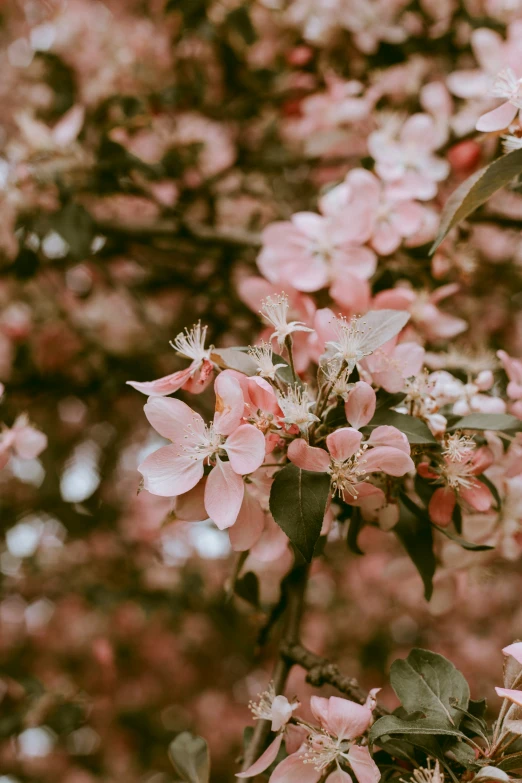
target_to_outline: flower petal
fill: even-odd
[[[455,492],[450,487],[441,487],[436,489],[431,498],[428,507],[430,519],[436,524],[445,527],[450,524],[455,506],[456,502]]]
[[[269,783],[317,783],[322,776],[322,772],[316,770],[313,765],[305,763],[305,757],[304,752],[299,751],[289,756],[278,765],[270,777]]]
[[[168,395],[178,390],[190,379],[192,371],[192,367],[188,367],[187,369],[173,373],[155,380],[148,382],[143,382],[127,381],[127,385],[131,386],[135,389],[151,397],[162,396]]]
[[[489,132],[501,130],[508,127],[515,117],[518,111],[517,107],[509,102],[505,102],[495,109],[482,115],[478,120],[475,127],[478,131]]]
[[[479,480],[474,480],[473,485],[469,488],[464,488],[460,490],[460,494],[461,498],[477,511],[485,512],[489,510],[493,504],[494,500],[493,496],[489,488]]]
[[[260,538],[265,526],[265,515],[258,501],[245,489],[243,501],[236,521],[229,531],[230,542],[233,550],[237,552],[241,552],[249,550]]]
[[[375,428],[370,435],[368,442],[374,446],[389,446],[403,451],[405,454],[410,455],[410,445],[405,434],[393,426],[387,425],[382,425]]]
[[[306,470],[318,472],[326,472],[330,463],[330,459],[327,452],[323,449],[309,446],[307,442],[303,439],[296,439],[290,443],[287,454],[289,459],[298,467]]]
[[[325,783],[351,783],[352,779],[348,773],[341,769],[337,768],[326,779]]]
[[[507,656],[508,655],[512,656],[518,663],[522,664],[522,642],[516,642],[502,649],[503,654]]]
[[[172,398],[150,397],[144,407],[144,412],[150,424],[162,436],[174,442],[180,443],[185,436],[187,427],[191,427],[197,430],[203,430],[203,420],[201,416],[180,400]]]
[[[501,697],[507,699],[518,706],[522,706],[522,691],[520,690],[507,689],[496,687],[495,689],[497,694]]]
[[[363,381],[359,381],[355,385],[348,397],[345,407],[346,417],[351,426],[357,429],[365,425],[372,419],[375,412],[376,404],[376,396],[374,391],[371,386]]]
[[[345,461],[354,455],[360,447],[362,436],[360,432],[350,427],[347,427],[339,429],[327,436],[326,442],[330,453],[333,459],[340,461]]]
[[[246,771],[236,774],[236,777],[241,778],[247,778],[254,777],[261,774],[263,772],[274,762],[278,754],[283,738],[283,734],[279,733],[276,737],[263,753]]]
[[[367,707],[359,704],[350,700],[338,697],[329,697],[328,704],[327,722],[324,727],[328,731],[340,739],[354,739],[360,736],[367,730],[371,723],[372,719],[372,711]]]
[[[361,459],[361,465],[367,473],[381,471],[391,476],[400,477],[416,468],[410,456],[400,449],[386,446],[378,446],[367,452],[364,457],[364,461]]]
[[[230,435],[240,424],[244,410],[244,400],[242,391],[238,380],[226,371],[224,371],[217,376],[214,386],[216,397],[216,402],[214,420],[215,431],[223,435]]]
[[[161,448],[148,456],[138,467],[138,471],[144,476],[144,488],[153,494],[161,496],[172,497],[188,492],[200,481],[204,474],[203,462],[194,460],[184,455],[179,456],[178,445],[169,445]]]
[[[371,757],[368,748],[355,745],[352,745],[348,753],[349,762],[359,783],[378,783],[381,776],[380,772],[376,764]]]
[[[230,462],[223,462],[218,456],[215,466],[207,477],[204,500],[207,512],[218,528],[222,530],[232,526],[239,515],[245,491],[243,479],[234,470]]]
[[[227,438],[224,448],[227,453],[230,460],[230,464],[235,472],[241,475],[245,475],[253,472],[261,466],[264,460],[265,454],[265,438],[262,432],[251,424],[242,424]]]

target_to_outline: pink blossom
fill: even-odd
[[[213,367],[210,357],[212,348],[205,348],[207,327],[198,323],[189,330],[179,333],[171,345],[179,355],[191,359],[191,363],[188,368],[149,382],[127,381],[127,384],[139,391],[152,397],[169,395],[181,388],[195,394],[199,394],[208,386],[212,379]]]
[[[333,492],[337,494],[346,502],[352,505],[371,494],[382,494],[381,490],[365,481],[368,475],[377,472],[382,472],[392,476],[402,476],[415,468],[410,456],[410,447],[405,435],[394,427],[382,426],[373,430],[367,442],[362,446],[362,434],[353,428],[349,427],[340,428],[326,437],[327,450],[311,446],[303,439],[298,439],[291,442],[288,449],[288,457],[294,464],[303,469],[318,472],[328,472],[331,476],[331,487]]]
[[[434,155],[434,151],[441,146],[444,139],[433,118],[427,114],[413,114],[401,125],[394,119],[388,122],[384,129],[371,133],[368,138],[368,145],[370,153],[376,161],[375,171],[389,186],[389,193],[395,198],[429,200],[434,198],[437,192],[437,183],[444,180],[448,176],[450,167],[447,161]]]
[[[204,476],[205,465],[212,466],[206,480],[204,504],[209,517],[223,530],[234,524],[240,511],[244,495],[244,484],[242,476],[254,472],[262,464],[265,454],[265,439],[261,431],[250,424],[242,424],[232,429],[232,420],[237,414],[234,409],[221,422],[205,425],[202,417],[181,401],[171,398],[151,397],[143,408],[147,418],[158,433],[172,442],[147,457],[138,467],[144,478],[144,487],[153,494],[173,497],[186,493],[198,484]],[[243,398],[236,403],[243,409]]]
[[[11,456],[14,455],[22,459],[30,460],[36,458],[47,446],[47,436],[30,424],[27,415],[23,414],[16,419],[12,428],[3,430],[0,434],[0,469],[4,468],[8,463]]]
[[[476,511],[484,512],[490,509],[494,501],[493,496],[488,486],[475,477],[480,475],[491,465],[493,458],[491,451],[485,447],[477,449],[472,439],[457,433],[447,437],[444,443],[443,460],[436,468],[432,468],[426,463],[420,463],[417,469],[419,474],[425,478],[432,479],[443,486],[436,489],[430,500],[428,508],[430,517],[437,525],[446,526],[450,524],[455,506],[459,499]]]
[[[375,272],[376,258],[370,249],[362,246],[369,237],[373,219],[364,196],[348,176],[345,182],[332,190],[320,202],[321,215],[309,212],[296,213],[291,220],[270,224],[263,233],[263,248],[258,258],[259,269],[271,283],[289,286],[300,291],[311,292],[330,286],[333,298],[343,305],[341,289],[349,288],[351,283],[368,298],[368,288],[365,282]]]
[[[386,343],[361,362],[361,367],[371,378],[374,383],[391,393],[402,391],[405,386],[405,380],[420,373],[423,365],[425,352],[423,347],[416,343],[406,342],[396,345],[396,338]]]
[[[498,131],[508,127],[513,121],[522,108],[522,81],[516,77],[515,73],[510,68],[506,68],[499,72],[491,90],[491,94],[496,97],[506,99],[502,104],[495,109],[482,115],[477,122],[476,126],[477,130],[488,132]]]
[[[522,33],[522,22],[518,20],[507,26],[507,36],[505,40],[498,32],[488,28],[480,28],[472,32],[471,43],[474,54],[480,69],[460,71],[456,71],[449,76],[447,82],[451,92],[461,98],[483,98],[488,92],[497,73],[506,67],[510,68],[517,74],[522,75],[521,71],[522,65],[520,58],[520,41]]]
[[[374,299],[372,305],[375,309],[385,308],[390,309],[405,310],[411,313],[411,321],[427,339],[431,341],[451,339],[467,329],[467,323],[463,319],[445,312],[438,307],[439,302],[458,292],[460,287],[456,284],[451,284],[437,288],[431,292],[417,291],[405,286],[401,286],[379,292]]]

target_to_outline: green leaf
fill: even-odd
[[[397,536],[419,572],[424,584],[426,600],[430,600],[433,590],[433,578],[436,566],[435,556],[433,552],[433,538],[431,526],[421,519],[406,506],[404,502],[400,502],[400,518],[398,523],[394,526],[393,531]]]
[[[485,474],[481,474],[476,477],[488,487],[492,494],[495,500],[497,511],[501,506],[502,505],[500,496],[496,486]]]
[[[514,416],[507,414],[499,414],[473,413],[458,420],[448,429],[452,431],[465,429],[482,431],[489,430],[510,430],[522,428],[522,422]]]
[[[493,549],[495,548],[489,545],[472,543],[453,533],[446,528],[440,527],[434,523],[430,522],[433,527],[448,538],[459,544],[463,549],[471,551],[485,551]]]
[[[376,427],[384,425],[394,426],[406,435],[410,443],[415,444],[438,444],[428,427],[422,420],[408,415],[385,409],[379,409],[375,414],[370,423],[361,429],[364,435],[369,435]]]
[[[404,392],[390,393],[381,388],[378,391],[376,395],[376,410],[385,409],[387,410],[400,404],[404,399],[406,395]]]
[[[492,163],[472,175],[460,185],[447,201],[443,211],[438,235],[431,249],[430,254],[434,252],[452,228],[483,204],[498,190],[506,185],[518,174],[522,171],[522,149],[518,149],[499,158]]]
[[[259,583],[257,575],[254,572],[248,571],[245,575],[237,579],[234,586],[234,593],[255,607],[259,607]]]
[[[456,761],[463,766],[469,769],[476,769],[476,758],[474,749],[466,743],[461,741],[456,741],[447,746],[445,753],[446,757]]]
[[[203,738],[192,734],[189,732],[182,732],[170,743],[169,750],[169,756],[172,763],[178,773],[186,783],[209,783],[210,777],[210,761],[207,743]]]
[[[357,507],[353,507],[353,512],[348,524],[349,524],[347,538],[347,545],[352,552],[359,555],[363,555],[364,553],[360,548],[357,541],[360,532],[364,526],[364,523],[360,509]]]
[[[284,382],[289,385],[294,386],[296,382],[298,386],[303,386],[301,379],[298,377],[296,381],[295,380],[290,366],[286,360],[278,354],[274,353],[272,355],[272,360],[274,365],[283,363],[286,366],[279,368],[276,372],[276,376]]]
[[[271,490],[269,504],[271,513],[277,523],[286,534],[292,543],[308,562],[312,560],[315,546],[319,538],[330,488],[330,474],[302,470],[295,465],[289,464],[276,474]]]
[[[246,353],[246,351],[240,348],[224,348],[222,349],[214,349],[210,356],[211,360],[217,364],[221,369],[232,369],[240,372],[248,376],[255,376],[257,371],[257,366],[253,358]]]
[[[369,739],[371,743],[376,743],[381,736],[401,734],[409,735],[414,745],[413,739],[410,735],[444,735],[462,738],[464,736],[458,729],[445,725],[441,725],[431,720],[417,717],[412,719],[404,719],[394,715],[390,715],[379,718],[370,730]]]
[[[456,705],[464,710],[468,708],[470,695],[468,683],[460,671],[447,659],[436,653],[416,648],[411,651],[407,658],[394,661],[390,670],[390,683],[407,712],[422,712],[430,721],[447,728],[456,729],[462,719],[463,714]]]

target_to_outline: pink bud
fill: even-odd
[[[375,412],[376,404],[376,396],[374,391],[370,385],[363,381],[359,381],[355,385],[348,397],[345,407],[346,416],[349,423],[356,429],[367,424],[372,419]]]

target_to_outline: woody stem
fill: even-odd
[[[298,643],[304,606],[304,599],[308,580],[309,570],[309,565],[297,565],[285,580],[286,600],[285,623],[281,640],[279,656],[275,665],[272,678],[276,694],[281,694],[285,687],[288,676],[294,662],[281,653],[283,646]],[[259,720],[256,724],[251,740],[245,752],[242,769],[244,772],[263,752],[270,729],[270,722],[266,720]]]

